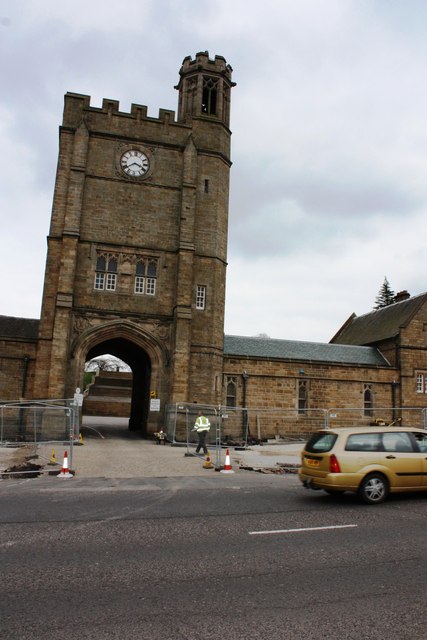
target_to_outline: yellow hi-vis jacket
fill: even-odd
[[[210,423],[208,418],[204,416],[199,416],[196,421],[194,427],[194,429],[198,432],[205,431],[209,431],[210,427]]]

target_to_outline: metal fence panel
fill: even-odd
[[[331,428],[361,426],[386,425],[393,426],[404,426],[426,428],[426,409],[413,407],[395,408],[386,407],[371,409],[367,415],[361,408],[341,407],[339,408],[331,408],[327,410],[327,425]]]
[[[42,403],[7,403],[0,406],[0,446],[9,443],[21,443],[62,442],[75,438],[75,416],[72,407],[54,405]]]
[[[63,400],[50,401],[8,402],[0,405],[0,447],[25,447],[29,445],[54,444],[61,444],[69,450],[68,459],[72,466],[73,444],[79,437],[79,409],[73,401]],[[23,471],[16,471],[9,474],[19,473],[21,475],[27,473]]]
[[[191,403],[178,403],[166,406],[165,421],[165,431],[168,438],[173,444],[186,445],[188,449],[197,443],[197,435],[192,429],[200,411],[210,419],[211,427],[207,440],[207,446],[234,446],[245,447],[249,444],[272,441],[289,441],[306,439],[316,429],[351,426],[368,426],[378,424],[427,428],[427,408],[378,408],[366,414],[363,407],[320,408],[303,410],[282,408],[250,408],[202,405]]]
[[[169,440],[174,444],[191,445],[197,443],[197,435],[192,429],[200,411],[208,417],[211,423],[211,427],[207,440],[207,444],[216,445],[220,442],[222,446],[244,446],[258,442],[270,440],[293,439],[301,439],[314,430],[326,426],[326,410],[320,409],[307,410],[303,412],[295,409],[271,408],[250,408],[202,405],[191,403],[178,403],[174,405],[167,405],[165,416],[165,431]]]

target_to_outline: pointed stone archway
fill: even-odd
[[[132,371],[133,376],[132,381],[132,391],[131,406],[129,420],[129,429],[132,431],[141,431],[142,435],[146,435],[147,431],[146,427],[149,407],[150,385],[151,377],[151,362],[149,357],[145,350],[126,339],[120,338],[116,338],[99,343],[88,352],[86,357],[88,361],[98,356],[108,353],[115,356],[128,364]]]
[[[79,336],[72,348],[71,356],[72,360],[71,374],[73,378],[72,386],[81,386],[81,380],[85,362],[90,359],[108,353],[117,357],[127,363],[132,371],[133,377],[131,407],[129,421],[129,430],[138,431],[143,437],[157,430],[160,415],[155,415],[150,422],[149,414],[150,392],[154,388],[160,397],[167,397],[167,377],[165,370],[169,360],[167,352],[161,341],[155,336],[130,321],[112,321],[86,330]]]

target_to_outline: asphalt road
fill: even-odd
[[[396,497],[377,507],[363,506],[351,495],[336,498],[303,490],[295,476],[267,476],[256,473],[231,476],[128,479],[75,479],[67,483],[46,478],[1,481],[0,488],[1,638],[12,640],[48,640],[61,638],[138,640],[291,639],[396,640],[426,638],[426,601],[427,573],[426,534],[427,496]]]

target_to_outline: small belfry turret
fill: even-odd
[[[179,92],[178,121],[182,122],[190,117],[207,116],[221,120],[228,128],[230,121],[230,100],[231,88],[236,85],[231,79],[232,71],[231,67],[222,56],[215,56],[214,60],[210,60],[208,52],[201,52],[196,54],[194,61],[189,55],[184,59],[180,72],[180,83],[175,87]]]

